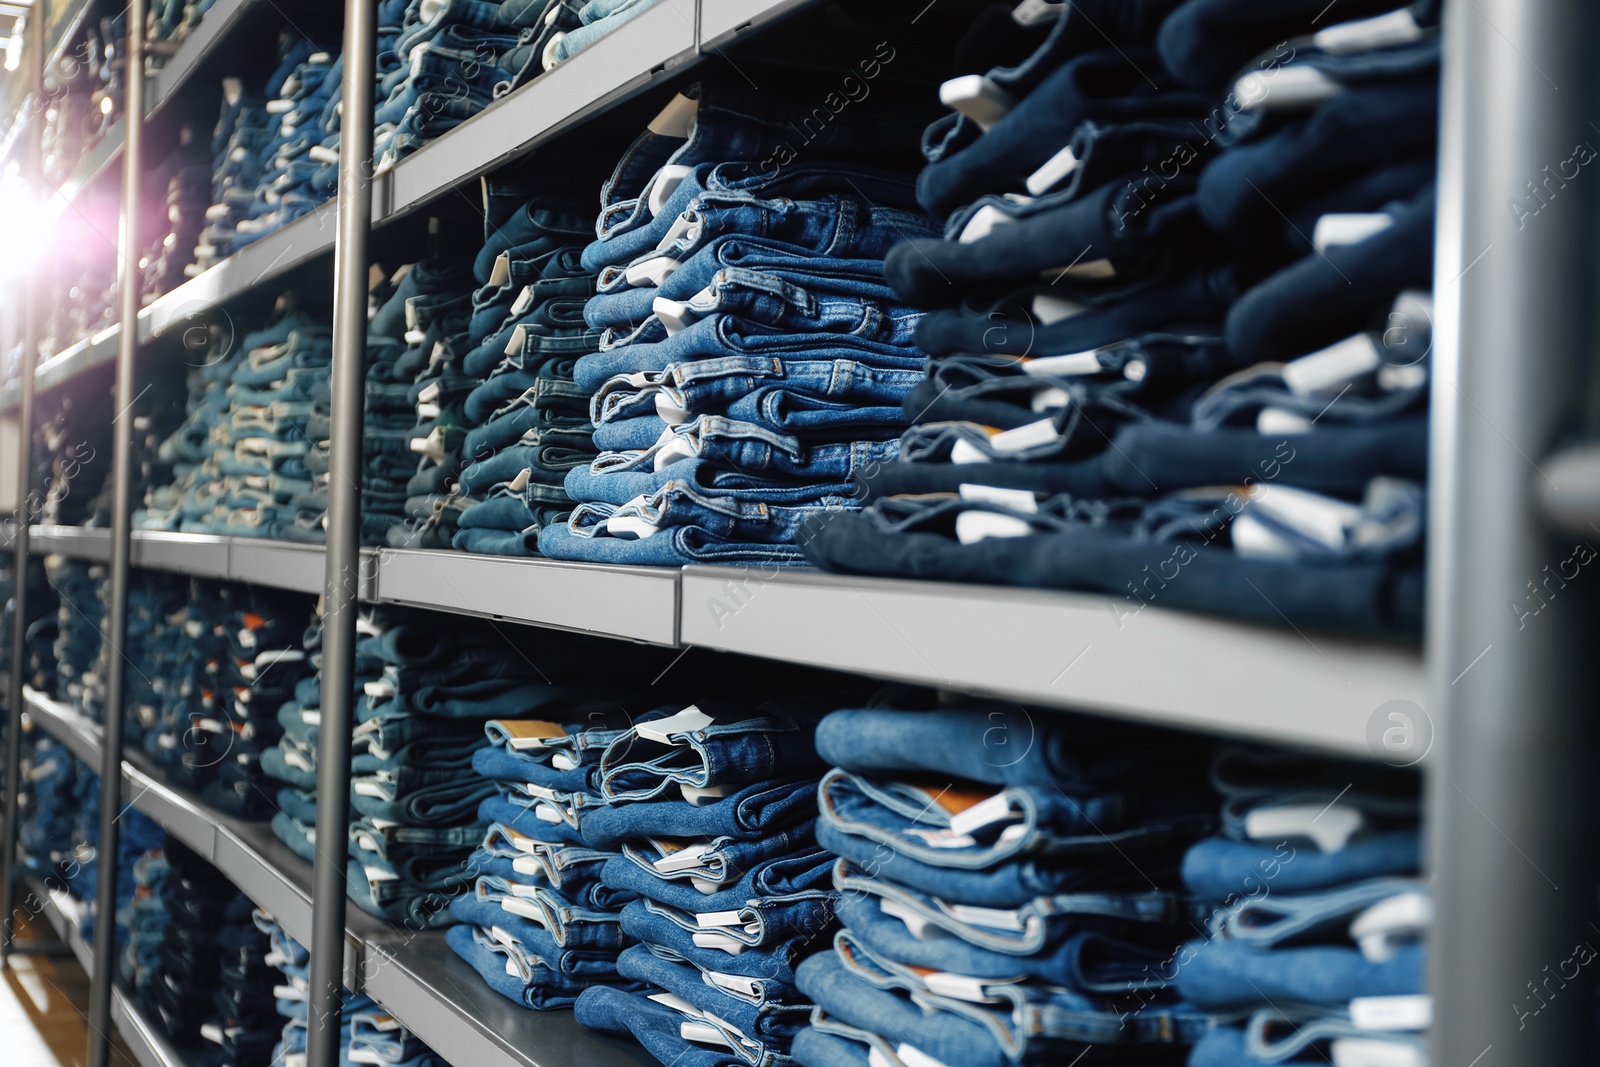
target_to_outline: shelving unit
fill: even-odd
[[[186,1067],[186,1060],[143,1015],[131,997],[120,986],[113,989],[112,1022],[140,1067]],[[92,974],[91,948],[80,933],[84,904],[63,891],[50,889],[41,879],[27,878],[26,883],[32,899],[38,902],[38,912],[67,946],[86,972]]]
[[[590,1067],[598,1063],[643,1066],[655,1062],[636,1044],[595,1034],[578,1025],[569,1012],[538,1013],[519,1008],[488,988],[474,970],[447,947],[442,932],[412,930],[379,921],[351,906],[347,919],[344,977],[347,988],[370,995],[451,1063],[487,1067]],[[187,790],[171,785],[140,753],[125,753],[121,787],[124,802],[141,811],[215,867],[298,940],[309,945],[312,931],[311,866],[275,837],[266,823],[244,821],[216,811]],[[94,768],[102,756],[99,726],[68,706],[28,689],[24,692],[30,721]],[[74,924],[56,929],[88,966],[88,950]],[[140,1062],[145,1067],[168,1067],[181,1061]]]
[[[1546,162],[1563,159],[1600,82],[1590,56],[1600,36],[1600,10],[1542,0],[1482,0],[1467,13],[1447,4],[1433,348],[1427,643],[1424,648],[1246,625],[1087,595],[735,567],[627,568],[395,549],[370,550],[360,557],[358,599],[596,634],[693,652],[719,651],[820,666],[991,697],[1362,758],[1382,757],[1371,736],[1394,701],[1426,709],[1440,741],[1427,759],[1429,862],[1438,900],[1429,988],[1434,998],[1433,1063],[1496,1065],[1566,1063],[1577,1016],[1514,1030],[1502,1009],[1505,991],[1566,951],[1581,908],[1592,906],[1593,853],[1561,839],[1566,814],[1600,810],[1588,710],[1594,593],[1577,584],[1552,613],[1543,645],[1524,635],[1504,601],[1555,556],[1552,530],[1532,503],[1558,492],[1545,457],[1600,425],[1578,357],[1600,346],[1589,310],[1597,285],[1590,224],[1600,216],[1600,187],[1569,181],[1561,187],[1567,221],[1537,228],[1503,211]],[[371,180],[373,227],[415,216],[495,169],[716,57],[818,0],[669,0]],[[457,1067],[648,1063],[639,1047],[583,1032],[566,1013],[528,1013],[496,996],[434,934],[401,931],[352,910],[320,965],[376,998]],[[260,826],[217,814],[133,753],[121,763],[122,795],[218,866],[305,941],[316,924],[311,868]],[[332,202],[242,250],[133,315],[137,342],[167,338],[362,240],[361,223],[337,237],[338,205]],[[326,591],[327,551],[251,539],[134,531],[129,565],[318,594]],[[227,48],[264,0],[222,0],[150,85],[151,115]],[[43,361],[32,383],[56,391],[114,360],[123,327],[112,327]],[[91,765],[104,757],[97,724],[31,692],[29,715]],[[37,527],[30,550],[108,562],[111,531]],[[119,141],[109,137],[70,183],[73,196],[108,172]],[[19,386],[0,388],[0,413],[20,405]],[[84,1],[68,19],[69,35],[92,7]]]

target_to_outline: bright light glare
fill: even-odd
[[[54,216],[42,208],[16,170],[8,168],[0,177],[0,242],[4,248],[4,254],[0,256],[0,279],[9,281],[25,278],[43,258],[53,238]]]

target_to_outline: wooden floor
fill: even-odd
[[[86,974],[69,952],[50,955],[12,955],[8,969],[0,973],[0,1061],[7,1067],[86,1067],[88,1042],[87,1007],[90,987]],[[19,926],[18,941],[56,941],[46,923]],[[115,1034],[111,1067],[138,1067]]]

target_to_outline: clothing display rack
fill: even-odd
[[[489,989],[437,932],[410,932],[347,906],[345,852],[324,848],[307,864],[261,823],[225,815],[123,743],[124,672],[110,671],[103,723],[25,685],[28,558],[51,555],[107,565],[106,645],[128,644],[130,573],[146,569],[323,597],[322,687],[316,838],[343,840],[349,817],[357,616],[363,605],[388,605],[615,639],[620,656],[647,645],[693,665],[719,652],[1375,763],[1403,749],[1424,775],[1425,872],[1434,899],[1428,961],[1432,1067],[1543,1067],[1580,1063],[1593,1047],[1593,1005],[1586,996],[1546,994],[1536,1019],[1527,996],[1594,931],[1600,784],[1593,772],[1596,586],[1567,574],[1554,597],[1546,575],[1600,528],[1600,399],[1594,295],[1600,287],[1600,177],[1558,168],[1597,133],[1590,102],[1600,99],[1600,8],[1551,0],[1474,0],[1445,4],[1433,324],[1425,627],[1422,645],[1267,627],[1153,606],[1130,619],[1120,599],[1094,594],[839,574],[761,565],[641,567],[361,545],[361,487],[331,479],[324,546],[133,528],[133,418],[114,422],[111,529],[32,523],[33,435],[41,397],[115,368],[114,410],[128,411],[144,389],[140,356],[243,299],[267,300],[296,271],[332,291],[332,469],[362,467],[370,248],[486,175],[562,137],[580,136],[695,66],[724,64],[819,3],[812,0],[666,0],[375,176],[372,123],[343,123],[337,199],[242,248],[141,307],[136,232],[146,128],[202,77],[217,76],[274,16],[271,0],[218,0],[155,74],[126,78],[124,115],[54,196],[69,209],[82,190],[121,183],[117,323],[33,365],[43,331],[40,285],[28,276],[21,375],[0,389],[0,420],[16,421],[18,505],[3,546],[15,554],[12,649],[5,705],[101,774],[99,854],[116,857],[122,813],[138,810],[222,873],[310,950],[312,1018],[305,1067],[335,1067],[340,1058],[340,987],[368,995],[454,1067],[604,1067],[655,1062],[641,1046],[583,1028],[569,1011],[526,1011]],[[86,945],[71,916],[74,900],[23,874],[17,861],[22,729],[7,729],[0,877],[8,917],[26,895],[91,974],[91,1067],[107,1067],[114,1030],[145,1067],[182,1067],[183,1062],[115,981],[114,937]],[[372,113],[377,13],[373,0],[345,0],[342,81],[344,114]],[[39,108],[23,105],[0,145],[0,161],[38,179],[44,156]],[[97,7],[82,0],[24,54],[37,101],[48,69]],[[130,0],[124,54],[131,71],[145,54],[146,0]],[[98,915],[117,912],[117,878],[100,877]]]

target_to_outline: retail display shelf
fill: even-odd
[[[520,559],[443,551],[380,548],[363,554],[359,596],[365,600],[597,634],[658,645],[714,649],[947,688],[1039,706],[1072,709],[1151,723],[1289,744],[1342,756],[1385,757],[1374,746],[1391,723],[1390,710],[1424,720],[1421,651],[1412,645],[1252,625],[1095,595],[741,567],[641,568]],[[315,593],[324,591],[322,548],[251,539],[134,532],[135,565]],[[31,550],[105,559],[110,548],[107,532],[34,526]]]
[[[32,724],[62,744],[77,758],[98,772],[101,764],[101,726],[69,705],[52,699],[26,685],[23,692],[27,713]]]
[[[385,938],[367,944],[363,964],[364,990],[446,1060],[458,1067],[642,1067],[658,1062],[639,1044],[594,1033],[579,1025],[570,1011],[530,1011],[492,991],[477,972],[449,948],[441,932],[418,933],[392,927]]]
[[[92,949],[81,933],[81,921],[85,904],[61,888],[51,887],[45,878],[29,876],[23,879],[28,891],[21,904],[21,909],[32,915],[43,918],[87,973],[92,970]]]
[[[1249,625],[1096,595],[759,569],[697,566],[682,572],[680,643],[962,690],[1028,704],[1071,708],[1147,722],[1282,743],[1354,757],[1384,756],[1369,739],[1369,727],[1403,701],[1421,715],[1423,676],[1420,652],[1415,647]]]
[[[194,72],[240,23],[242,17],[254,6],[267,0],[220,0],[206,14],[190,35],[183,41],[161,69],[147,78],[144,109],[147,117],[156,115],[165,105],[174,99]],[[58,212],[74,201],[81,192],[120,166],[126,134],[126,119],[119,118],[55,193],[53,210]]]
[[[121,987],[113,987],[112,1021],[140,1067],[183,1067],[186,1061],[144,1017],[137,1006]],[[86,973],[92,973],[92,950],[80,932],[83,903],[61,890],[48,888],[43,880],[29,877],[25,882],[32,898],[23,905],[37,910],[74,955]]]
[[[58,554],[66,557],[97,562],[109,561],[111,546],[111,530],[104,528],[91,528],[75,526],[42,524],[32,526],[30,530],[29,547],[30,553],[36,555]]]
[[[581,53],[377,176],[374,191],[374,222],[379,224],[408,214],[449,191],[645,89],[700,56],[692,5],[671,1],[652,8]],[[332,202],[253,243],[151,303],[139,314],[139,338],[142,343],[208,320],[222,304],[333,250],[338,205]],[[225,0],[214,8],[155,80],[152,109],[177,90],[208,50],[217,46],[255,0]],[[119,329],[113,326],[91,340],[78,343],[40,365],[35,387],[41,392],[59,386],[90,367],[114,359]],[[724,3],[710,6],[728,31],[766,20],[812,0],[777,0],[761,4]],[[0,395],[0,412],[17,405],[17,384],[9,382]]]
[[[694,5],[683,0],[666,0],[624,24],[587,49],[509,95],[380,175],[373,192],[375,223],[402,215],[647,87],[672,70],[697,57]]]
[[[679,572],[675,569],[612,566],[477,555],[462,552],[382,549],[376,553],[377,600],[584,632],[597,633],[665,646],[677,645]]]
[[[448,948],[442,933],[390,925],[365,914],[351,902],[346,914],[345,985],[371,995],[450,1063],[478,1067],[638,1067],[653,1062],[639,1045],[594,1034],[577,1024],[570,1012],[529,1012],[492,991],[475,971]],[[122,764],[124,801],[144,813],[208,861],[304,945],[312,940],[311,865],[277,839],[267,823],[243,821],[209,807],[188,791],[166,783],[143,755],[130,751]],[[29,689],[25,694],[33,720],[93,766],[99,766],[100,728],[69,707]]]
[[[816,0],[700,0],[700,36],[703,48],[724,47],[736,37],[810,5]]]

